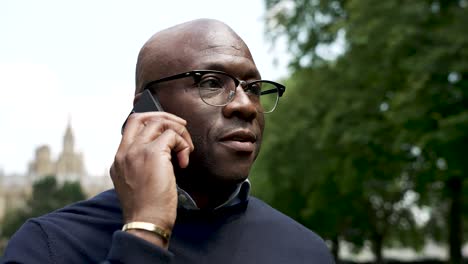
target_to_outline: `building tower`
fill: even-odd
[[[54,174],[54,166],[53,162],[51,158],[51,152],[49,146],[43,145],[36,148],[35,153],[35,157],[33,161],[29,163],[28,174],[31,182],[40,179],[40,178]]]
[[[80,181],[84,175],[84,170],[82,154],[75,151],[74,146],[75,145],[73,132],[71,127],[71,123],[69,119],[69,121],[63,138],[63,147],[62,151],[59,156],[56,163],[56,174],[58,182],[71,181]]]

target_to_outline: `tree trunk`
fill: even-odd
[[[462,262],[461,245],[462,247],[462,224],[461,217],[462,219],[461,210],[461,196],[462,182],[460,178],[454,177],[448,181],[448,185],[450,196],[450,207],[449,218],[447,222],[449,226],[449,237],[450,259],[450,263],[457,264],[461,264]]]
[[[383,248],[383,236],[379,234],[375,234],[372,243],[372,250],[375,257],[375,263],[378,264],[382,264],[384,263],[383,260],[382,252]]]
[[[333,256],[335,260],[335,263],[338,264],[340,263],[339,257],[340,243],[338,236],[335,236],[332,240],[332,247],[331,251]]]

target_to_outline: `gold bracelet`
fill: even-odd
[[[166,242],[168,242],[170,237],[171,233],[156,225],[151,223],[143,222],[132,222],[125,224],[122,229],[122,231],[124,231],[132,229],[136,229],[145,230],[154,233],[160,237]]]

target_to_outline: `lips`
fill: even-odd
[[[255,152],[256,135],[250,131],[246,130],[238,130],[236,131],[230,132],[222,136],[220,140],[220,143],[232,150],[238,152]]]

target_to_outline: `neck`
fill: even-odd
[[[213,183],[203,183],[199,181],[195,183],[182,180],[178,180],[178,185],[192,197],[200,209],[211,208],[215,208],[225,202],[230,196],[234,191],[238,184],[225,185]]]
[[[205,171],[191,170],[176,168],[177,182],[178,186],[188,193],[194,200],[200,209],[209,208],[215,208],[225,202],[230,196],[238,185],[238,182],[230,181],[225,181],[218,179],[218,177],[211,175],[211,176]]]

